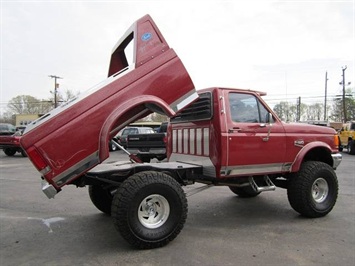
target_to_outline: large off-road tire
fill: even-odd
[[[14,156],[16,153],[17,152],[16,149],[10,148],[6,148],[2,150],[4,151],[4,153],[8,156]]]
[[[243,198],[248,198],[255,197],[261,193],[254,190],[253,187],[250,186],[242,187],[229,186],[229,189],[234,193],[240,197]]]
[[[300,171],[288,179],[287,192],[289,202],[293,209],[304,216],[313,218],[325,216],[330,212],[336,203],[338,192],[338,181],[334,170],[326,163],[314,161],[309,161],[302,164]]]
[[[181,232],[187,217],[187,212],[188,208],[185,194],[178,182],[168,175],[163,173],[150,171],[135,174],[124,181],[117,191],[113,198],[111,213],[115,227],[128,242],[135,247],[141,249],[147,249],[161,247],[173,240]]]
[[[107,188],[103,188],[103,186],[99,185],[90,185],[88,188],[90,198],[95,207],[101,211],[106,214],[111,215],[111,208],[113,197],[111,193],[111,189]]]

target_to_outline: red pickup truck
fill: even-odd
[[[20,140],[22,133],[19,131],[16,132],[16,127],[11,124],[5,123],[0,123],[0,149],[3,149],[3,152],[8,156],[14,156],[17,152],[21,153],[23,157],[27,156],[23,149],[22,149],[20,144]]]
[[[0,149],[3,149],[3,152],[8,156],[14,156],[17,152],[22,154],[21,155],[24,157],[26,157],[27,156],[23,149],[21,148],[20,141],[21,135],[16,133],[12,135],[0,135]]]
[[[278,187],[287,189],[287,197],[293,209],[305,217],[321,217],[327,215],[336,203],[338,191],[338,181],[334,170],[340,164],[342,157],[338,152],[338,137],[334,129],[308,125],[283,123],[262,99],[263,93],[249,90],[222,88],[211,88],[199,91],[197,100],[191,80],[175,53],[167,47],[166,43],[150,17],[146,16],[136,22],[126,35],[135,37],[134,47],[138,57],[140,52],[149,54],[144,60],[136,60],[134,74],[128,77],[118,74],[119,78],[112,77],[113,69],[107,84],[85,98],[55,111],[32,125],[22,138],[21,143],[46,182],[42,189],[48,197],[53,197],[66,183],[82,187],[88,185],[90,198],[99,210],[112,216],[115,227],[128,242],[138,248],[154,248],[166,245],[181,232],[187,217],[187,196],[181,187],[199,182],[206,185],[196,190],[218,186],[228,186],[232,192],[241,197],[254,197],[265,191],[274,190]],[[108,156],[107,142],[117,130],[151,111],[163,111],[171,118],[168,131],[167,156],[170,161],[159,163],[145,163],[128,161],[98,164]],[[117,55],[127,43],[126,38],[115,48],[112,59],[122,62],[123,54]],[[153,48],[156,42],[148,43],[157,38],[159,49]],[[111,62],[111,69],[120,64]],[[76,129],[85,124],[85,131]],[[150,55],[151,49],[157,53]]]

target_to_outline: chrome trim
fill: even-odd
[[[50,199],[54,198],[54,196],[58,193],[56,189],[55,189],[53,185],[50,184],[44,180],[42,180],[41,184],[42,188],[42,192]]]
[[[159,155],[162,154],[166,154],[166,149],[164,148],[150,148],[149,151],[142,151],[138,148],[127,148],[127,151],[131,153],[132,154],[155,154]]]
[[[336,169],[340,164],[342,160],[342,154],[338,153],[334,154],[331,154],[333,161],[333,168]]]
[[[189,104],[191,103],[199,97],[194,88],[193,90],[189,92],[172,103],[170,106],[175,112],[177,112],[185,107]]]
[[[202,128],[197,128],[196,131],[196,155],[203,155],[202,146]]]
[[[209,156],[209,150],[210,138],[209,140],[210,136],[210,132],[209,128],[203,128],[203,142],[204,150],[203,155],[205,156]]]
[[[47,165],[45,168],[39,171],[42,175],[44,175],[50,172],[51,171],[51,167]]]
[[[276,172],[282,172],[289,168],[289,163],[274,163],[270,164],[251,165],[235,166],[222,167],[220,172],[221,176],[228,176],[256,174],[262,174]]]
[[[276,187],[273,183],[268,176],[265,175],[263,178],[266,185],[267,186],[258,186],[253,177],[249,177],[248,179],[251,186],[254,190],[254,191],[258,192],[269,191],[273,191],[277,188]]]
[[[59,186],[61,186],[70,181],[76,177],[81,173],[87,169],[89,169],[98,164],[99,164],[99,160],[98,151],[95,151],[95,152],[84,159],[78,163],[74,165],[65,171],[54,178],[53,179],[54,182]]]

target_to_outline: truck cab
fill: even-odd
[[[309,158],[319,158],[333,168],[337,167],[341,159],[338,149],[337,137],[335,129],[302,124],[293,124],[283,123],[261,98],[265,93],[256,91],[225,88],[211,88],[199,91],[199,100],[171,119],[171,130],[169,158],[174,161],[195,162],[204,162],[204,175],[216,178],[232,178],[240,176],[280,174],[298,171],[302,161],[307,153]]]

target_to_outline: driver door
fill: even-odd
[[[269,111],[257,97],[253,94],[230,91],[224,91],[224,98],[226,102],[227,110],[228,148],[228,153],[227,168],[230,175],[253,175],[270,173],[275,172],[279,172],[282,168],[285,156],[286,148],[285,133],[282,124],[272,117]],[[267,121],[269,117],[272,121]]]

